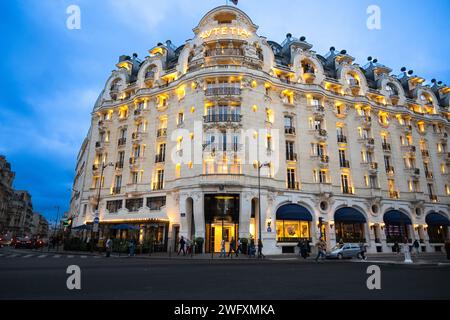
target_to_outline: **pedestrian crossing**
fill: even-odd
[[[76,258],[87,259],[89,258],[94,259],[102,258],[102,256],[94,255],[96,256],[88,255],[69,255],[65,254],[43,253],[31,253],[33,254],[27,253],[0,253],[0,259],[33,259],[45,259],[49,258],[54,259],[72,259]]]

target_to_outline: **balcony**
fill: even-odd
[[[405,168],[405,170],[409,175],[418,177],[419,175],[420,177],[420,170],[419,168],[411,167],[409,168]]]
[[[320,165],[323,168],[328,166],[329,162],[329,156],[327,155],[322,155],[319,157]]]
[[[431,171],[425,170],[425,175],[426,179],[431,180],[433,179],[433,173]]]
[[[159,154],[155,155],[155,163],[161,163],[165,162],[165,154]]]
[[[95,144],[95,148],[99,150],[105,148],[108,144],[108,142],[98,141]]]
[[[205,95],[208,96],[224,96],[241,95],[241,88],[233,86],[208,86],[206,90],[205,91]]]
[[[394,199],[399,199],[400,197],[399,192],[397,191],[388,191],[388,194],[389,198]]]
[[[300,190],[300,183],[297,181],[288,181],[287,184],[287,189],[292,190]]]
[[[116,170],[120,170],[123,169],[124,163],[123,161],[117,161],[115,164],[115,168]]]
[[[163,181],[159,181],[157,182],[153,182],[152,186],[152,190],[162,190],[164,188],[163,183]]]
[[[421,150],[422,157],[426,158],[429,157],[429,151],[427,150]]]
[[[145,161],[145,158],[143,157],[130,157],[129,160],[130,167],[133,167],[140,166],[138,165]]]
[[[438,202],[438,197],[435,195],[429,195],[430,201],[433,202]]]
[[[242,115],[238,114],[218,114],[214,115],[207,115],[203,117],[204,123],[217,123],[224,122],[233,123],[237,123],[241,122],[242,118]]]
[[[118,141],[118,145],[119,147],[122,146],[126,145],[126,138],[119,138]]]
[[[313,113],[316,118],[323,118],[325,111],[325,110],[324,106],[320,105],[317,105],[313,106],[314,110],[313,108]]]
[[[406,144],[407,145],[402,145],[401,147],[405,152],[414,153],[416,152],[416,147],[412,145]]]
[[[290,153],[286,154],[286,160],[289,161],[293,161],[293,162],[297,161],[297,153]]]
[[[411,132],[412,130],[412,126],[411,124],[407,124],[403,123],[404,124],[399,124],[399,126],[402,132],[407,133]]]
[[[289,126],[285,127],[285,134],[290,135],[294,135],[296,134],[295,129],[295,127],[287,127]]]
[[[119,186],[117,187],[113,187],[111,191],[113,195],[116,195],[121,193],[121,187]]]
[[[326,140],[327,138],[327,131],[323,129],[318,129],[314,130],[314,132],[315,138],[321,141]]]
[[[139,132],[133,132],[132,135],[132,139],[135,140],[142,140],[143,138],[143,137],[147,136],[147,132],[143,132],[137,131]]]
[[[395,174],[395,170],[393,166],[386,166],[386,173],[390,175],[394,175]]]
[[[337,138],[338,143],[347,143],[347,137],[344,135],[338,135]]]
[[[391,147],[390,143],[383,142],[382,145],[383,151],[386,152],[391,152]]]
[[[239,48],[218,48],[216,49],[210,49],[206,50],[205,55],[205,57],[215,57],[220,56],[218,57],[225,56],[244,56],[244,52],[243,49]]]
[[[376,173],[378,170],[378,163],[376,162],[364,162],[362,163],[370,172],[371,173]]]
[[[167,128],[161,128],[157,130],[157,138],[167,137]]]
[[[340,167],[343,168],[350,168],[349,160],[345,160],[344,158],[344,160],[340,160]]]

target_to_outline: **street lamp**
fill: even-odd
[[[256,164],[258,172],[258,230],[259,228],[258,237],[258,246],[259,248],[259,243],[262,243],[262,236],[261,238],[262,233],[261,212],[261,191],[260,172],[262,167],[270,167],[270,163],[266,163],[262,164],[259,159],[259,134],[255,132],[255,135],[257,139],[257,164]]]

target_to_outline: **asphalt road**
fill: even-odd
[[[0,258],[0,299],[196,299],[230,299],[234,300],[251,299],[426,299],[450,299],[450,266],[381,265],[381,290],[368,290],[366,284],[368,276],[366,270],[370,263],[351,261],[326,261],[320,262],[293,260],[264,261],[228,260],[165,260],[130,258],[111,258],[83,256],[42,256],[34,255],[27,258],[10,256]],[[81,290],[68,290],[66,286],[67,277],[66,270],[69,265],[78,265],[81,269]]]

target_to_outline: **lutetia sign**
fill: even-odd
[[[246,38],[250,37],[252,33],[247,30],[243,28],[235,27],[216,27],[218,28],[213,28],[209,30],[203,31],[200,35],[201,38],[206,39],[212,36],[231,35],[233,35]]]

